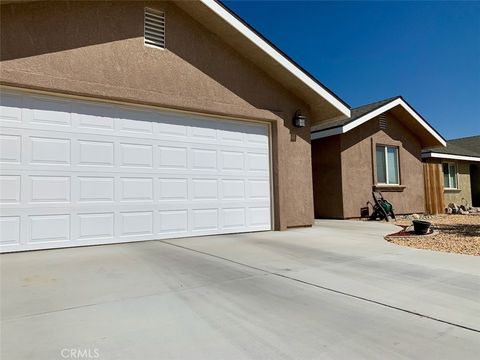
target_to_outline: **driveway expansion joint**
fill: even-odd
[[[247,264],[203,251],[194,249],[173,243],[169,240],[159,240],[164,244],[170,245],[179,248],[215,258],[249,268],[254,270],[261,271],[268,274],[290,280],[326,291],[358,300],[381,306],[387,308],[430,320],[449,325],[473,332],[480,333],[480,329],[478,329],[441,319],[418,312],[399,307],[364,297],[331,288],[306,281],[272,271]]]

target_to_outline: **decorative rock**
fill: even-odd
[[[415,213],[413,215],[412,213],[412,218],[415,219],[420,219],[420,215]]]
[[[452,214],[453,213],[453,209],[449,207],[448,207],[445,209],[447,214]]]
[[[457,205],[454,203],[449,203],[448,207],[452,209],[452,213],[458,213],[459,208],[458,205]]]
[[[468,210],[467,206],[463,205],[460,205],[460,209],[464,211],[468,211]]]

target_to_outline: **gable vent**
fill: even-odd
[[[380,116],[379,114],[379,125],[380,129],[385,130],[387,129],[387,118],[385,114],[381,114]]]
[[[144,43],[145,45],[163,49],[165,49],[165,14],[162,12],[146,8],[145,7],[144,14]]]

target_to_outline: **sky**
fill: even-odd
[[[355,107],[401,94],[445,139],[480,135],[480,2],[351,2],[293,1],[222,1],[226,5],[351,106]]]

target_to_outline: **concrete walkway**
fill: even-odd
[[[1,280],[1,359],[62,359],[73,352],[88,351],[99,359],[372,359],[452,359],[477,359],[480,352],[480,258],[405,248],[385,242],[382,235],[396,230],[392,225],[349,221],[319,221],[315,227],[288,231],[205,237],[0,255]]]

